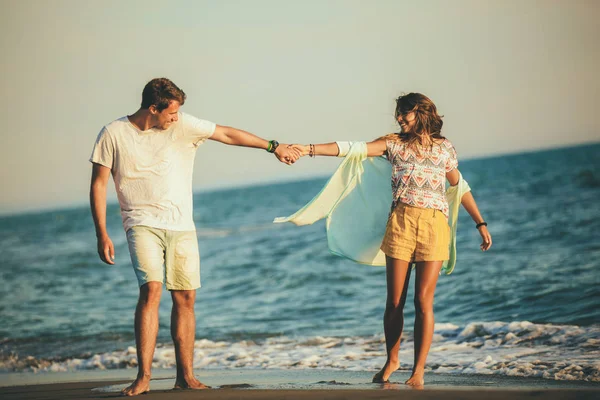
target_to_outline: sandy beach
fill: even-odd
[[[409,387],[401,383],[409,376],[405,373],[396,373],[389,384],[370,384],[371,372],[313,370],[309,371],[257,370],[211,370],[199,374],[199,378],[214,389],[199,391],[175,391],[171,389],[174,383],[173,370],[158,371],[152,382],[151,391],[144,395],[143,399],[358,399],[386,399],[401,396],[405,399],[488,399],[531,399],[543,397],[548,400],[559,399],[594,399],[600,397],[600,383],[579,381],[558,381],[543,379],[486,375],[466,375],[432,374],[427,376],[428,382],[422,390]],[[114,371],[93,372],[86,377],[77,377],[89,381],[49,383],[39,383],[45,380],[68,379],[68,374],[54,375],[16,374],[14,382],[22,381],[16,386],[3,379],[0,394],[1,399],[103,399],[120,397],[119,391],[130,383],[135,372],[128,370],[129,379],[103,379],[114,375]],[[38,382],[34,384],[23,384],[28,381]]]
[[[404,399],[483,399],[492,400],[509,398],[514,400],[543,398],[547,400],[564,399],[574,399],[581,400],[598,398],[599,391],[586,389],[552,389],[544,390],[522,389],[486,389],[476,390],[461,388],[453,389],[407,390],[400,394],[395,391],[373,390],[262,390],[248,390],[226,389],[201,391],[201,393],[186,391],[154,391],[143,395],[143,399],[208,399],[297,399],[301,400],[312,399],[326,399],[330,400],[345,399],[397,399],[400,395]],[[94,384],[90,383],[42,385],[31,387],[17,387],[0,390],[0,395],[4,400],[15,399],[107,399],[121,396],[114,393],[97,393],[92,391]]]

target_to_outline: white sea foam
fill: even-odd
[[[535,324],[525,321],[508,323],[502,322],[477,322],[462,326],[450,324],[436,324],[433,341],[428,360],[428,369],[442,373],[496,374],[514,376],[542,377],[546,379],[600,381],[600,326],[582,327],[566,325]],[[194,367],[200,369],[256,368],[277,369],[304,369],[309,368],[376,371],[386,359],[383,334],[369,337],[319,337],[303,338],[273,337],[259,342],[249,341],[228,342],[203,339],[195,341]],[[84,359],[74,358],[59,361],[12,357],[0,361],[0,371],[64,371],[86,369],[106,369],[137,367],[136,348],[130,347],[124,350],[100,354]],[[160,368],[174,368],[175,356],[172,344],[164,344],[156,349],[153,366]],[[400,353],[401,369],[410,369],[413,356],[413,342],[411,333],[404,335]]]

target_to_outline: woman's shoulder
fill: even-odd
[[[448,155],[448,157],[452,158],[456,158],[457,157],[457,153],[455,148],[451,141],[445,138],[441,140],[440,147],[442,152],[443,152]]]
[[[395,133],[389,133],[379,138],[378,140],[383,140],[385,141],[387,146],[392,146],[398,144],[402,144],[402,140],[399,134]]]
[[[439,145],[446,149],[453,149],[454,147],[454,146],[450,140],[446,138],[439,138],[441,139],[437,139]]]
[[[392,140],[390,141],[400,140],[400,134],[392,132],[390,133],[388,133],[380,137],[379,139]]]

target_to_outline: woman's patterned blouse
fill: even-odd
[[[392,191],[393,197],[392,210],[394,210],[398,202],[422,208],[430,208],[439,210],[448,218],[448,205],[445,195],[445,188],[446,174],[458,166],[457,154],[451,142],[446,139],[442,142],[431,147],[417,145],[418,150],[414,148],[409,148],[403,141],[387,139],[386,144],[387,148],[386,156],[392,165]]]

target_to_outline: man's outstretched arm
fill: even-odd
[[[93,166],[90,190],[90,202],[91,210],[95,226],[98,249],[98,253],[102,261],[108,264],[114,264],[114,247],[112,242],[108,235],[106,227],[106,189],[110,174],[110,168],[104,166],[93,162]]]
[[[269,145],[268,141],[248,132],[238,129],[232,127],[217,125],[213,134],[210,139],[229,145],[239,146],[263,149],[268,149]],[[289,165],[293,164],[301,156],[300,151],[286,144],[280,144],[277,148],[274,153],[278,160]]]

